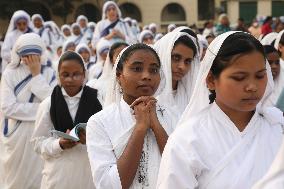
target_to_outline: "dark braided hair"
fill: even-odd
[[[237,55],[243,55],[248,54],[254,51],[260,52],[263,56],[265,59],[265,55],[264,50],[262,45],[256,38],[251,35],[247,33],[242,32],[239,32],[232,34],[224,40],[224,41],[218,52],[218,53],[214,60],[210,70],[214,78],[218,78],[223,70],[230,66],[234,62],[230,61]],[[214,90],[210,90],[209,101],[210,104],[214,102],[216,97],[216,93]]]

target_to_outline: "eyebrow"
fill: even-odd
[[[249,72],[239,71],[237,72],[231,73],[234,74],[247,74]],[[263,72],[267,70],[265,67],[264,69],[262,69],[256,72],[258,73]]]

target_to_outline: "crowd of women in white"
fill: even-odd
[[[216,189],[224,188],[237,189],[284,189],[284,142],[281,148],[284,129],[284,114],[276,107],[277,101],[284,86],[284,30],[279,33],[268,34],[260,41],[248,33],[238,31],[222,33],[213,40],[195,33],[190,27],[169,25],[167,34],[158,34],[156,24],[146,25],[140,33],[136,20],[129,18],[122,19],[120,10],[115,2],[107,1],[103,7],[102,21],[95,24],[82,15],[71,25],[63,25],[60,30],[53,21],[44,22],[40,14],[36,14],[31,17],[24,11],[16,11],[12,18],[1,50],[2,64],[2,73],[0,95],[1,124],[0,145],[0,188],[7,189],[74,189],[117,189],[124,188],[141,189],[166,188],[191,189],[197,188]],[[86,132],[80,131],[78,142],[57,136],[50,131],[57,130],[68,134],[77,123],[87,123]]]

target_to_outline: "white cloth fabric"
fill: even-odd
[[[105,189],[122,189],[117,166],[117,161],[122,154],[127,144],[135,125],[135,119],[128,104],[122,99],[120,102],[112,104],[90,118],[87,124],[87,148],[92,170],[93,179],[96,188]],[[139,171],[138,170],[130,189],[142,189],[140,188],[150,189],[155,188],[161,155],[153,132],[149,130],[146,135],[143,149],[146,154],[148,154],[145,164],[143,164],[143,170],[146,170],[146,178],[144,186],[138,182]],[[160,110],[160,105],[157,109],[157,114],[158,118],[168,135],[172,132],[175,125],[171,118],[171,114],[165,109]]]
[[[272,42],[277,38],[278,34],[277,32],[272,32],[263,37],[263,39],[261,39],[261,43],[264,45],[272,45]]]
[[[279,119],[283,119],[282,115],[278,110],[270,111],[275,120],[267,120],[258,113],[254,115],[247,127],[243,132],[239,132],[238,130],[223,111],[214,103],[212,106],[201,112],[199,112],[200,116],[196,116],[184,125],[177,128],[168,140],[162,159],[160,168],[157,188],[162,189],[178,188],[181,189],[192,189],[196,188],[205,189],[218,189],[222,188],[239,189],[248,189],[267,172],[277,152],[283,138],[282,129],[278,121]],[[284,120],[281,120],[282,125]]]
[[[44,29],[41,36],[44,41],[46,45],[46,47],[49,47],[51,51],[52,55],[55,54],[57,49],[56,48],[63,43],[64,39],[64,38],[61,34],[60,30],[57,25],[54,21],[48,21],[44,23]]]
[[[283,158],[284,152],[284,143],[283,141],[280,149],[277,155],[268,172],[252,189],[284,189],[284,156]]]
[[[110,41],[106,40],[103,38],[101,39],[100,39],[96,46],[97,60],[96,64],[90,68],[88,78],[88,80],[96,79],[101,76],[105,62],[106,61],[102,59],[101,53],[105,51],[109,51],[111,45]]]
[[[13,46],[16,42],[16,41],[19,37],[20,36],[25,33],[16,29],[16,24],[17,20],[21,18],[25,18],[27,20],[27,24],[31,29],[30,17],[25,11],[21,10],[15,12],[14,13],[10,21],[6,34],[4,41],[1,48],[2,68],[2,72],[3,72],[7,65],[11,60],[11,51],[13,47]]]
[[[39,34],[39,33],[43,26],[40,28],[35,27],[34,22],[35,19],[39,18],[42,22],[43,25],[44,23],[44,21],[41,15],[39,14],[34,14],[31,18],[33,28],[32,28],[35,33]]]
[[[43,43],[38,35],[33,33],[20,36],[15,45],[12,52],[12,62],[7,67],[4,72],[1,79],[1,96],[1,136],[0,134],[1,151],[0,162],[3,166],[4,170],[0,172],[0,177],[4,180],[3,187],[4,188],[38,189],[40,187],[42,164],[41,160],[34,152],[30,143],[30,138],[34,128],[35,116],[40,102],[50,95],[53,87],[56,83],[54,71],[51,68],[47,67],[43,70],[43,73],[31,78],[31,79],[26,85],[21,87],[17,95],[15,92],[15,87],[25,78],[31,73],[25,64],[20,64],[19,58],[16,52],[19,49],[31,45],[31,44],[38,45],[44,48]],[[4,118],[8,118],[8,129],[10,136],[3,136],[4,122]],[[28,101],[34,93],[34,100],[31,102]],[[18,121],[21,121],[19,127],[16,127]],[[19,60],[15,62],[13,62],[14,60]]]
[[[66,29],[68,29],[70,31],[70,35],[72,32],[71,31],[71,27],[69,25],[65,24],[61,26],[61,32],[65,40],[66,40],[71,36],[66,36],[63,31]]]
[[[169,105],[167,106],[173,107],[177,110],[177,114],[180,116],[186,107],[189,102],[192,93],[194,88],[194,84],[197,76],[199,65],[199,56],[198,52],[193,58],[190,69],[187,74],[183,77],[181,81],[178,82],[178,87],[176,93],[177,94],[173,94],[172,83],[172,74],[171,63],[172,65],[171,55],[175,42],[182,36],[186,36],[190,38],[198,49],[196,43],[196,39],[186,33],[182,32],[174,32],[174,31],[165,35],[165,36],[155,43],[154,48],[157,52],[160,58],[161,62],[161,67],[165,76],[166,83],[164,89],[162,89],[161,93],[158,98],[160,102],[164,105]]]
[[[120,58],[126,49],[130,47],[131,45],[122,50],[119,54],[116,60],[112,70],[112,74],[110,76],[110,81],[109,85],[106,90],[105,100],[103,106],[105,107],[113,103],[119,103],[122,97],[122,95],[120,91],[120,86],[118,82],[117,83],[116,72],[117,65],[120,59]],[[159,86],[156,92],[155,92],[154,96],[157,97],[165,87],[166,79],[165,80],[165,75],[162,68],[161,70],[160,68],[160,78],[161,78]],[[163,105],[165,106],[164,103]]]
[[[280,57],[280,71],[278,76],[274,81],[274,87],[272,93],[266,103],[267,106],[275,106],[284,86],[284,62]]]
[[[90,56],[88,61],[84,61],[85,69],[88,70],[93,66],[94,66],[96,62],[96,58],[92,56],[92,54],[91,50],[88,45],[84,43],[81,43],[77,45],[75,49],[75,52],[79,54],[80,50],[84,49],[87,50]]]
[[[257,106],[255,113],[246,127],[241,133],[230,119],[219,107],[216,103],[210,104],[208,98],[209,92],[206,85],[206,78],[214,60],[224,40],[229,36],[236,32],[227,32],[218,36],[209,46],[207,52],[201,65],[191,100],[182,116],[178,127],[172,136],[171,135],[165,148],[161,162],[157,187],[163,189],[171,188],[190,189],[196,188],[205,189],[229,188],[232,189],[248,189],[266,173],[274,158],[281,144],[284,120],[281,112],[275,108],[266,108],[265,103],[270,95],[273,87],[273,80],[269,65],[266,63],[268,82],[264,96]]]
[[[51,136],[50,131],[54,129],[54,127],[50,117],[50,113],[51,97],[47,97],[40,105],[37,113],[35,125],[35,129],[33,133],[31,141],[34,147],[34,150],[40,155],[44,162],[44,167],[42,172],[42,176],[41,189],[60,188],[94,189],[94,185],[92,181],[91,170],[87,155],[86,146],[80,143],[70,149],[62,150],[59,144],[59,138],[56,136]],[[67,104],[71,117],[74,122],[75,116],[78,109],[80,99],[82,94],[82,89],[79,93],[72,97],[68,96],[65,90],[62,87],[62,93]]]
[[[98,99],[103,106],[104,108],[104,103],[107,90],[107,87],[110,85],[111,79],[110,80],[111,76],[113,67],[113,65],[110,61],[109,54],[108,55],[105,62],[103,67],[102,74],[98,79],[94,78],[89,81],[88,81],[87,85],[95,89],[97,89],[98,93]]]
[[[152,37],[154,41],[154,33],[153,35],[152,31],[148,30],[144,30],[140,33],[139,38],[139,42],[142,43],[143,43],[144,38],[148,35],[152,36]]]
[[[279,47],[279,43],[281,38],[284,33],[284,30],[280,31],[276,37],[276,39],[274,45],[274,46],[277,51]]]

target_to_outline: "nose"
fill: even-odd
[[[186,70],[186,64],[185,66],[184,60],[181,60],[178,64],[178,69],[183,72],[184,72],[185,68]]]
[[[151,75],[149,71],[143,71],[142,75],[142,79],[145,80],[151,80]]]
[[[246,86],[246,91],[249,92],[256,92],[258,88],[256,84],[252,82],[250,83]]]

